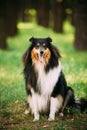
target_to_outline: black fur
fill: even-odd
[[[75,99],[75,108],[79,110],[80,112],[81,110],[81,113],[85,111],[87,114],[87,99],[81,98],[77,98],[79,99]]]
[[[55,67],[59,64],[58,61],[58,60],[61,56],[59,52],[56,48],[56,47],[51,44],[50,43],[49,49],[50,47],[51,55],[52,55],[49,61],[49,62],[46,67],[45,70],[47,72],[51,69]]]

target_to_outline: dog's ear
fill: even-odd
[[[61,58],[61,56],[58,49],[53,45],[51,45],[52,51],[55,56],[57,59],[60,58]]]
[[[52,40],[49,36],[47,39],[48,42],[52,42]]]
[[[34,42],[35,38],[33,37],[32,36],[29,40],[30,42]]]

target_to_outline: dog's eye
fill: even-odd
[[[35,48],[38,49],[40,45],[39,43],[38,43]]]
[[[43,43],[43,46],[46,50],[47,48],[47,47],[45,43]]]

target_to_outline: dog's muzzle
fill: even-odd
[[[42,47],[40,47],[40,52],[39,57],[39,61],[42,62],[44,61],[44,48]]]

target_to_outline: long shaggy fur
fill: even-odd
[[[74,107],[76,105],[74,97],[74,93],[72,89],[73,88],[68,87],[63,73],[60,61],[60,54],[58,50],[55,46],[51,44],[52,40],[51,38],[36,38],[32,37],[30,40],[31,44],[29,48],[26,51],[23,56],[24,72],[26,88],[26,91],[28,95],[27,100],[28,107],[29,107],[31,111],[34,115],[34,121],[39,120],[40,113],[49,113],[49,117],[48,120],[50,121],[55,119],[55,114],[56,112],[60,112],[61,114],[59,115],[63,116],[64,108],[65,110],[66,106],[70,106]]]

